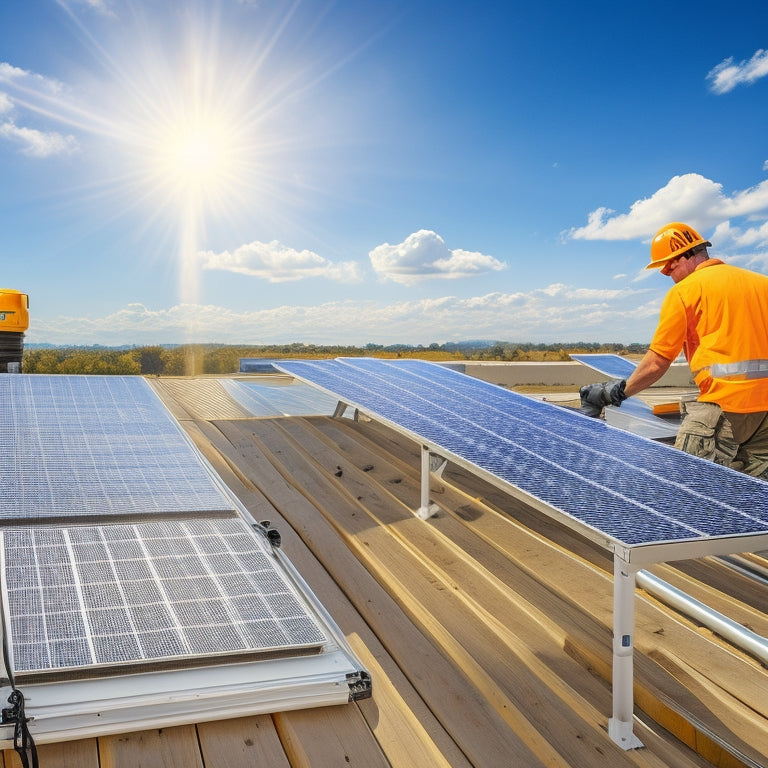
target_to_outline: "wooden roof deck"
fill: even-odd
[[[312,418],[242,419],[211,405],[210,385],[169,386],[160,378],[154,386],[213,466],[258,520],[269,520],[281,533],[285,552],[336,621],[373,677],[373,698],[347,705],[206,723],[203,711],[197,724],[38,747],[41,768],[246,768],[406,767],[503,768],[507,766],[593,768],[768,765],[768,669],[645,596],[637,603],[636,672],[637,733],[646,748],[625,753],[607,737],[607,719],[611,710],[612,565],[604,553],[466,473],[450,470],[431,498],[442,507],[438,516],[424,523],[411,514],[419,502],[419,448],[374,422]],[[767,637],[764,590],[710,561],[655,567],[654,572]],[[16,754],[4,752],[4,766],[21,766]],[[743,762],[731,756],[734,749],[746,756]]]

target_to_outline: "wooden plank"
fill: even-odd
[[[706,663],[692,665],[667,649],[665,653],[657,652],[652,653],[655,660],[677,678],[691,694],[685,708],[695,716],[697,724],[697,749],[716,765],[729,764],[724,751],[716,740],[722,737],[724,731],[728,733],[727,742],[737,748],[740,753],[748,756],[759,764],[768,754],[766,735],[766,719],[756,712],[732,706],[733,694],[721,687],[711,679],[710,670]]]
[[[268,714],[213,722],[199,723],[197,729],[205,768],[252,768],[259,766],[274,768],[291,768],[272,719]]]
[[[697,560],[690,560],[647,569],[658,576],[741,624],[748,627],[754,632],[764,637],[768,637],[768,615],[765,611],[766,605],[766,585],[746,576],[730,567],[723,561],[715,557],[707,557]],[[753,556],[746,554],[742,556],[748,563]]]
[[[192,418],[192,414],[182,403],[178,397],[173,395],[174,386],[171,379],[159,379],[146,376],[146,380],[155,391],[168,409],[172,416],[180,422]]]
[[[390,763],[375,740],[370,738],[367,724],[356,707],[342,705],[313,710],[303,710],[278,713],[273,716],[278,731],[293,768],[315,768],[319,766],[349,766],[353,768],[390,768]]]
[[[99,768],[98,746],[95,738],[73,741],[36,745],[40,768]],[[3,754],[5,768],[22,768],[22,762],[14,750],[4,750]]]
[[[197,734],[194,724],[176,727],[100,737],[99,746],[100,768],[204,768],[197,739]]]
[[[274,507],[261,491],[248,478],[237,464],[237,456],[232,454],[233,449],[231,444],[214,425],[204,422],[195,422],[189,421],[182,424],[196,446],[210,462],[215,470],[245,506],[256,521],[273,520],[277,513]]]

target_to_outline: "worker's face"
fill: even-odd
[[[686,253],[666,262],[661,270],[663,274],[672,278],[676,284],[693,272],[697,265],[699,260],[693,257],[686,259]]]

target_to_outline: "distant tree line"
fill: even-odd
[[[609,353],[623,355],[642,355],[648,347],[640,344],[596,343],[588,342],[546,344],[474,341],[459,343],[431,344],[427,346],[369,344],[363,347],[295,343],[283,345],[261,345],[255,346],[210,344],[200,345],[114,347],[31,347],[24,349],[23,368],[24,373],[55,374],[151,375],[173,376],[238,373],[240,358],[323,358],[367,356],[387,358],[410,357],[432,360],[465,360],[531,362],[568,360],[571,353]]]

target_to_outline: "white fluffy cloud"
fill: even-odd
[[[431,230],[420,230],[407,237],[405,241],[396,245],[385,243],[373,249],[369,255],[374,270],[382,277],[399,283],[408,285],[429,278],[461,278],[475,276],[491,271],[504,269],[506,265],[489,255],[457,249],[450,250],[441,236]]]
[[[749,85],[759,79],[768,75],[768,50],[758,49],[751,59],[735,64],[732,57],[725,59],[708,73],[707,79],[710,83],[710,89],[717,94],[724,94],[743,84]]]
[[[672,177],[669,182],[650,197],[634,202],[627,213],[618,213],[606,207],[599,208],[588,215],[588,221],[585,226],[572,229],[565,233],[567,238],[587,240],[627,240],[639,238],[650,238],[665,222],[678,220],[685,221],[700,230],[706,231],[731,219],[741,217],[768,218],[768,181],[764,181],[748,189],[735,192],[729,196],[723,192],[722,185],[695,173]]]
[[[60,81],[53,78],[49,78],[39,74],[17,67],[6,62],[0,62],[0,82],[4,82],[10,85],[22,85],[26,88],[32,91],[39,91],[48,94],[57,94],[63,91],[64,87]]]
[[[57,132],[46,132],[30,128],[17,126],[12,120],[0,124],[0,138],[20,144],[22,153],[31,157],[44,158],[56,155],[70,155],[78,151],[79,146],[75,137],[71,135],[64,135]]]
[[[338,282],[357,282],[360,278],[359,266],[354,262],[332,262],[309,250],[298,251],[275,241],[267,243],[254,241],[240,246],[232,252],[228,251],[217,253],[210,251],[200,252],[198,256],[202,269],[227,271],[259,278],[274,283],[287,282],[320,277]]]
[[[0,125],[0,138],[22,146],[20,152],[31,157],[42,158],[58,155],[70,155],[78,151],[79,145],[74,135],[66,135],[53,131],[46,131],[18,124],[14,118],[15,102],[7,93],[0,92],[0,115],[4,114],[8,117]],[[63,89],[60,82],[13,66],[5,62],[0,62],[0,81],[12,86],[17,86],[47,95],[56,95]]]
[[[287,306],[239,312],[224,307],[183,304],[155,311],[141,304],[132,304],[109,316],[88,318],[33,316],[27,337],[27,343],[44,342],[66,344],[149,344],[191,341],[199,342],[255,344],[301,342],[321,344],[417,344],[482,338],[502,340],[548,342],[590,340],[605,340],[605,328],[611,328],[611,339],[631,343],[651,335],[657,318],[661,298],[649,290],[589,290],[557,284],[526,293],[496,293],[464,298],[454,296],[386,304],[374,301],[334,301],[308,306]]]

